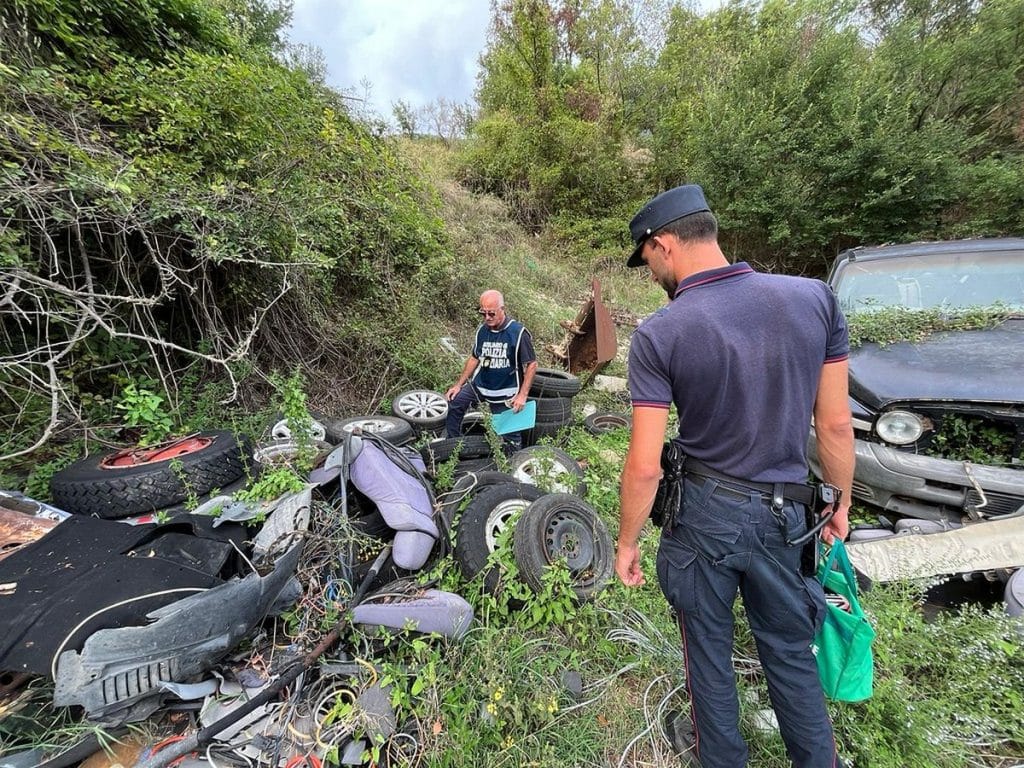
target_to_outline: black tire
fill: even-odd
[[[448,411],[448,402],[443,393],[427,390],[411,390],[399,394],[392,400],[392,413],[408,422],[415,428],[421,431],[431,431],[441,428],[445,423]]]
[[[572,399],[565,397],[538,397],[534,399],[536,403],[536,422],[565,424],[572,422]]]
[[[457,478],[468,473],[474,473],[497,470],[497,465],[492,457],[484,457],[486,458],[469,459],[460,461],[456,464],[453,476]]]
[[[414,431],[412,425],[404,419],[395,416],[381,415],[368,415],[336,420],[328,420],[323,424],[326,428],[329,441],[337,444],[343,441],[347,435],[358,429],[364,431],[369,432],[394,445],[403,445],[411,441],[414,437]]]
[[[524,431],[524,447],[530,447],[535,445],[540,442],[543,438],[560,438],[562,430],[570,424],[551,423],[537,422],[532,429]]]
[[[521,514],[529,505],[543,495],[542,490],[530,485],[515,482],[495,485],[487,488],[472,497],[458,521],[454,551],[454,558],[466,580],[472,579],[486,569],[488,557],[497,547],[497,539],[514,516]],[[500,567],[494,566],[487,571],[483,579],[484,587],[488,593],[495,594],[498,590],[501,577]]]
[[[612,575],[614,563],[614,548],[607,528],[594,509],[576,496],[558,493],[546,495],[533,503],[522,514],[513,532],[513,551],[521,577],[538,595],[543,588],[543,577],[545,568],[563,558],[571,575],[573,595],[578,604],[592,599],[606,586]]]
[[[109,467],[103,465],[125,451],[111,451],[89,456],[54,474],[51,480],[51,494],[55,505],[68,512],[93,515],[102,518],[113,519],[132,516],[177,505],[193,495],[202,495],[215,488],[224,488],[243,475],[253,463],[249,438],[226,431],[213,431],[198,434],[191,439],[205,444],[201,448],[175,457],[124,466]]]
[[[515,483],[515,479],[507,473],[490,470],[469,472],[462,474],[455,482],[449,491],[438,495],[437,499],[440,504],[440,514],[446,525],[450,527],[459,508],[468,500],[484,489],[497,484]]]
[[[593,435],[601,435],[619,429],[631,429],[632,422],[630,416],[625,414],[606,411],[599,411],[585,417],[583,424],[587,432]]]
[[[443,438],[430,441],[419,450],[429,473],[433,473],[437,465],[445,462],[457,454],[460,460],[486,458],[492,455],[491,447],[485,436],[467,435],[459,438]]]
[[[461,429],[462,435],[486,435],[487,416],[479,411],[470,411],[465,414]]]
[[[583,471],[576,460],[560,449],[549,446],[533,446],[517,452],[511,457],[511,473],[517,481],[540,486],[554,493],[571,493],[582,496],[586,490]]]
[[[530,389],[530,395],[536,397],[571,397],[579,393],[581,386],[580,379],[573,374],[562,370],[537,367]]]

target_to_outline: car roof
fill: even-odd
[[[1004,237],[1002,238],[981,238],[872,246],[861,246],[845,250],[839,254],[837,261],[863,261],[896,257],[965,252],[988,252],[1024,250],[1024,238]]]

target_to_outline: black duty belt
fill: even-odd
[[[778,483],[758,482],[740,479],[727,475],[716,470],[691,457],[687,457],[685,461],[684,470],[685,475],[696,475],[701,477],[719,480],[737,488],[761,493],[772,499],[780,487],[784,499],[803,504],[813,509],[816,501],[816,491],[814,487],[806,484],[794,483]]]

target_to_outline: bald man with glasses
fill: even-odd
[[[479,311],[481,323],[476,332],[473,349],[457,381],[445,394],[449,404],[446,429],[448,438],[461,437],[464,417],[467,410],[482,401],[487,402],[493,414],[510,409],[518,413],[525,406],[537,366],[531,335],[522,324],[506,316],[503,295],[495,290],[487,290],[480,296]],[[504,435],[505,444],[513,451],[522,447],[522,432]]]

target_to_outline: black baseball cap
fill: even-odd
[[[701,187],[695,184],[690,184],[677,187],[662,193],[650,200],[634,217],[630,223],[630,233],[635,247],[627,262],[627,267],[639,267],[644,263],[640,255],[645,241],[650,235],[676,220],[686,216],[710,210]]]

